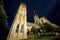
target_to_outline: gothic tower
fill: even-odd
[[[7,39],[8,40],[16,40],[27,39],[27,9],[25,4],[23,3],[22,2],[18,9],[17,13],[13,22],[9,33]]]
[[[34,10],[34,20],[35,24],[39,24],[40,21],[38,16],[36,12]]]

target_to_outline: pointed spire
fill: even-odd
[[[34,16],[38,17],[38,15],[34,9]]]
[[[35,14],[35,9],[34,12]]]
[[[37,15],[36,11],[34,9],[34,16]]]
[[[37,25],[39,22],[39,17],[35,11],[34,9],[34,21]]]

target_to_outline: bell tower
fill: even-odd
[[[10,31],[8,35],[7,40],[16,40],[27,39],[27,9],[25,4],[23,3],[21,3],[19,7],[16,15],[11,27]]]

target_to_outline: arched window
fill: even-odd
[[[19,27],[19,23],[16,28],[16,33],[18,33]]]

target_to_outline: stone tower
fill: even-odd
[[[9,33],[7,39],[8,40],[16,40],[27,39],[27,9],[25,4],[23,3],[22,2],[18,9],[17,13],[13,22]]]
[[[39,24],[40,22],[39,18],[36,12],[34,10],[34,20],[35,24]]]

